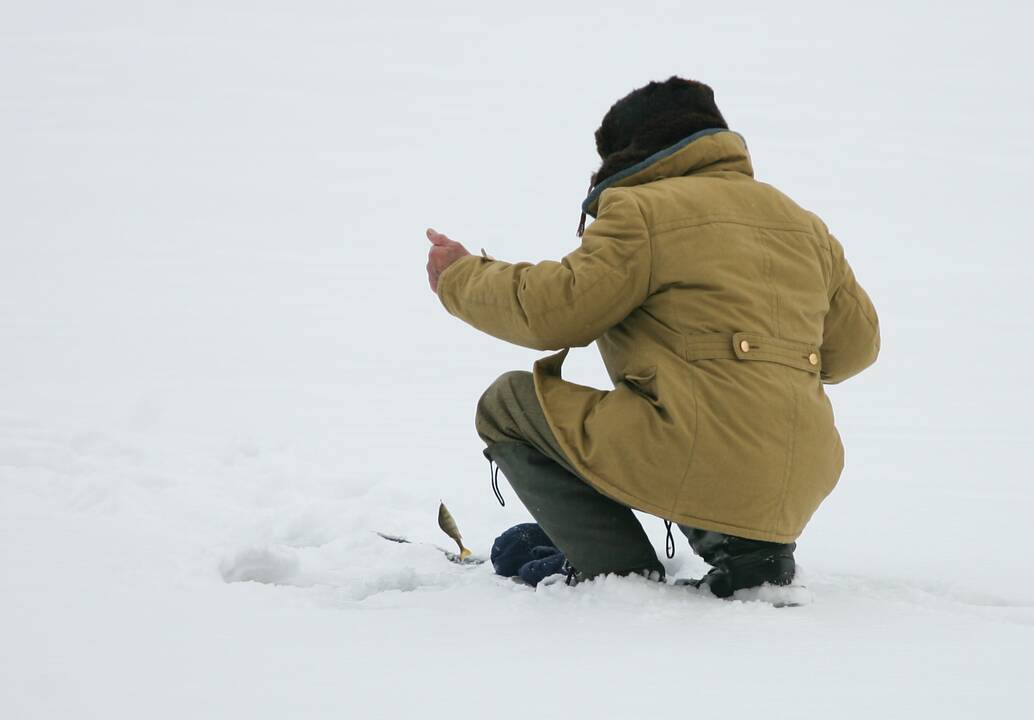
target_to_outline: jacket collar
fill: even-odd
[[[699,131],[604,180],[593,188],[582,204],[582,211],[595,218],[597,213],[600,196],[605,189],[637,185],[661,179],[703,172],[732,171],[753,176],[753,170],[745,140],[738,133],[720,128],[713,128]]]

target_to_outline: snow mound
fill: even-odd
[[[458,565],[447,561],[443,552],[437,546],[421,543],[395,544],[369,532],[353,532],[321,545],[294,547],[279,543],[263,545],[247,545],[224,555],[218,564],[219,573],[226,583],[251,582],[272,585],[322,589],[324,596],[343,603],[360,602],[385,593],[444,590],[464,585],[471,581],[471,573],[491,575],[490,567],[471,564]]]
[[[268,584],[289,584],[297,576],[300,564],[297,554],[292,548],[271,546],[265,547],[246,547],[220,561],[219,570],[225,582],[244,582],[251,581]]]

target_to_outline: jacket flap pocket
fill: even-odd
[[[622,378],[623,382],[635,392],[649,400],[655,404],[659,404],[659,399],[657,389],[657,370],[655,365],[632,373],[623,373]]]

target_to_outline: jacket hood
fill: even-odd
[[[611,176],[594,187],[582,203],[582,212],[596,218],[600,196],[605,189],[637,185],[665,178],[676,177],[700,172],[733,171],[753,176],[753,170],[745,140],[738,133],[722,128],[712,128],[697,132],[635,164]]]

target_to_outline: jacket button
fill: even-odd
[[[813,366],[816,366],[818,363],[818,358],[817,354],[813,352],[813,353],[809,354],[808,359],[809,363]]]
[[[746,340],[741,340],[740,345],[740,350],[745,353],[750,351],[750,343]]]

